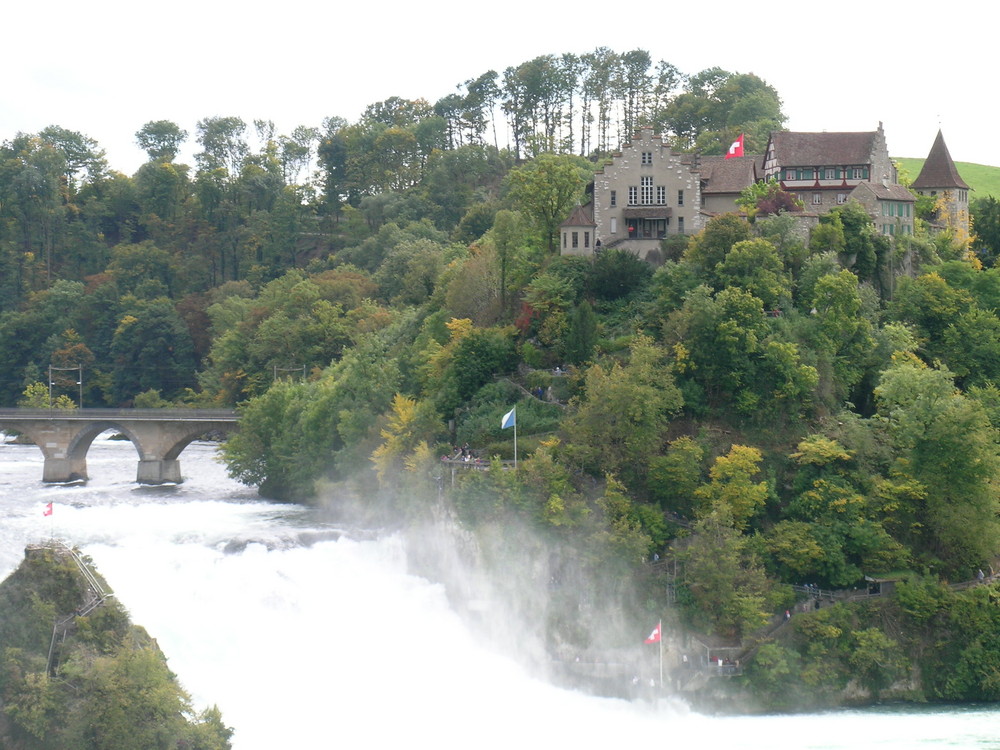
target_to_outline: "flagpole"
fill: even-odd
[[[659,687],[662,692],[663,684],[663,648],[662,625],[662,618],[657,625],[660,633],[659,643],[658,641],[659,649]]]
[[[511,427],[514,427],[514,467],[516,472],[517,466],[517,431],[516,404],[510,411],[505,414],[501,420],[501,430]]]
[[[43,511],[43,516],[47,516],[49,518],[50,534],[50,542],[53,542],[55,538],[54,535],[54,525],[53,502],[48,502]]]

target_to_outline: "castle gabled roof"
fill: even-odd
[[[926,160],[919,175],[912,183],[912,187],[919,189],[939,188],[944,189],[956,188],[969,189],[969,187],[960,176],[947,148],[941,131],[939,130]]]
[[[754,182],[756,173],[760,168],[762,156],[756,155],[747,155],[742,157],[733,157],[728,159],[724,156],[701,156],[698,167],[703,185],[703,194],[721,194],[738,193]]]
[[[861,132],[802,132],[776,131],[771,134],[771,148],[780,166],[845,166],[870,164],[879,131]]]
[[[870,193],[880,200],[887,200],[909,202],[915,202],[916,198],[906,187],[896,184],[882,185],[884,184],[862,182],[853,189],[851,194],[862,191],[866,191]]]

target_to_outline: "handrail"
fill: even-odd
[[[220,409],[127,409],[103,408],[66,409],[28,408],[0,408],[0,420],[14,421],[32,419],[89,420],[115,419],[154,420],[219,421],[238,421],[240,417],[236,410]]]
[[[88,565],[75,550],[62,540],[52,540],[47,546],[62,550],[71,556],[87,583],[89,598],[72,613],[61,618],[57,617],[54,623],[48,654],[46,673],[52,674],[56,642],[60,635],[64,638],[69,629],[78,617],[82,617],[87,615],[105,602],[108,598],[113,597],[114,593],[106,592]]]

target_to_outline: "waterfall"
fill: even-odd
[[[555,687],[532,676],[513,656],[483,642],[450,606],[443,585],[408,573],[405,544],[398,536],[359,538],[322,522],[307,508],[265,502],[227,478],[210,444],[194,444],[180,456],[186,483],[173,488],[141,488],[133,484],[136,456],[131,444],[101,439],[87,457],[91,481],[66,487],[41,484],[41,454],[34,446],[0,445],[0,575],[6,576],[20,561],[25,543],[54,535],[82,548],[138,623],[154,636],[198,709],[218,703],[225,722],[237,730],[232,743],[237,750],[334,747],[379,748],[424,743],[440,748],[572,747],[576,748],[637,747],[855,748],[972,747],[993,741],[998,713],[995,707],[842,711],[804,716],[712,717],[690,712],[679,698],[650,702],[598,698]],[[41,515],[48,502],[54,503],[52,517]]]

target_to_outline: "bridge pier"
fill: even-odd
[[[59,457],[52,457],[45,455],[43,469],[43,482],[56,483],[79,481],[88,479],[85,458]]]
[[[179,460],[173,459],[153,460],[143,459],[138,462],[137,482],[141,484],[156,485],[166,483],[182,483],[182,478]]]

